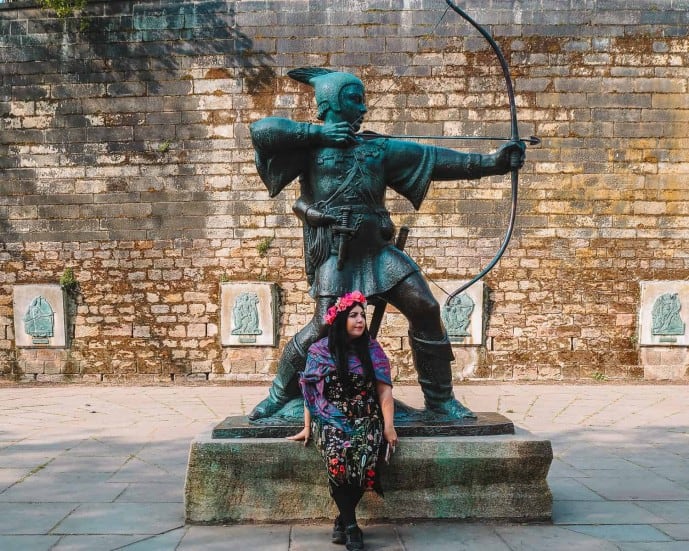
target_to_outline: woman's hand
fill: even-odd
[[[391,386],[378,380],[377,383],[377,391],[383,417],[383,434],[384,438],[394,452],[394,449],[399,443],[397,434],[394,425],[394,403]]]
[[[307,446],[310,439],[310,432],[311,434],[310,426],[306,425],[300,432],[292,436],[285,437],[286,439],[294,441],[303,441],[305,446]]]
[[[397,434],[394,426],[384,428],[383,434],[384,438],[393,449],[397,446],[399,442]]]

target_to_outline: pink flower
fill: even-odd
[[[343,443],[343,447],[346,448],[347,448],[351,447],[351,443],[350,441],[346,441]]]
[[[366,306],[366,297],[360,291],[356,290],[346,294],[339,298],[333,306],[328,309],[324,317],[325,324],[331,325],[339,313],[344,311],[356,303],[362,304],[362,306]]]
[[[336,306],[332,306],[334,307],[329,308],[325,316],[324,315],[324,320],[327,325],[331,325],[334,321],[338,313],[336,309]]]

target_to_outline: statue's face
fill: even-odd
[[[362,121],[367,110],[365,103],[364,89],[360,85],[354,84],[348,84],[341,89],[339,97],[340,110],[338,114],[343,120],[350,123],[355,132],[359,130]]]

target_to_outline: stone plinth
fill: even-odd
[[[476,412],[476,418],[447,421],[442,420],[436,421],[399,416],[401,410],[400,403],[409,412],[416,411],[396,400],[395,428],[399,437],[440,436],[480,436],[514,434],[514,425],[509,419],[502,415],[494,412]],[[249,421],[246,416],[230,416],[214,427],[211,433],[212,438],[230,439],[241,438],[283,438],[299,432],[303,425],[303,417],[298,419],[271,419],[255,421]],[[303,400],[297,400],[298,408],[303,411]]]
[[[384,499],[370,492],[366,494],[358,510],[358,517],[368,520],[448,518],[525,521],[543,521],[551,518],[552,498],[546,479],[552,457],[551,443],[520,431],[518,435],[447,437],[416,437],[402,438],[397,452],[383,473]],[[334,518],[335,509],[327,489],[326,475],[321,457],[313,445],[307,447],[282,439],[270,438],[212,439],[209,431],[192,442],[185,491],[186,522],[210,524],[253,522],[283,522]]]

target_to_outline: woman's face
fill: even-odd
[[[366,328],[366,321],[365,312],[361,305],[355,305],[350,311],[347,318],[346,326],[347,334],[349,339],[355,339],[362,336]]]

